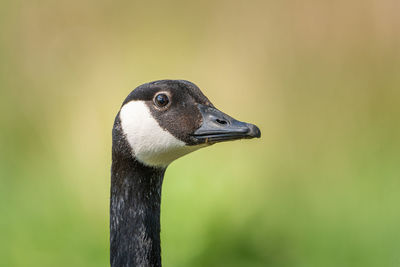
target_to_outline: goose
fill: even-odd
[[[218,110],[208,99],[195,84],[184,80],[160,80],[141,85],[132,91],[123,102],[114,122],[112,133],[111,195],[110,200],[110,262],[112,267],[123,267],[142,266],[161,267],[160,228],[160,211],[162,183],[167,166],[173,161],[184,155],[204,147],[220,142],[241,139],[259,138],[261,133],[258,127],[252,124],[239,121]]]

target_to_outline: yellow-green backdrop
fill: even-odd
[[[255,123],[262,129],[262,139],[220,144],[194,153],[173,163],[167,171],[163,188],[162,211],[162,255],[164,267],[196,266],[351,267],[400,266],[400,2],[395,0],[354,0],[324,1],[311,0],[255,1],[100,1],[0,0],[0,266],[66,266],[108,266],[108,220],[111,131],[114,117],[126,95],[139,84],[158,79],[186,79],[196,83],[217,107],[239,119]]]

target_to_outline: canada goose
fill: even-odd
[[[115,119],[112,135],[111,199],[110,204],[110,261],[112,267],[149,266],[161,266],[160,231],[160,213],[161,189],[165,170],[170,163],[179,157],[203,147],[219,142],[237,139],[260,137],[260,131],[255,125],[238,121],[218,110],[213,105],[203,94],[197,86],[190,82],[182,80],[162,80],[144,84],[138,87],[128,95]]]

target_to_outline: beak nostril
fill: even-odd
[[[224,120],[216,119],[216,122],[222,125],[226,125],[228,123]]]

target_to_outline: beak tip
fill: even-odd
[[[261,132],[259,128],[255,125],[251,124],[249,124],[249,129],[250,129],[249,133],[248,133],[250,137],[255,138],[260,138],[261,136]]]

